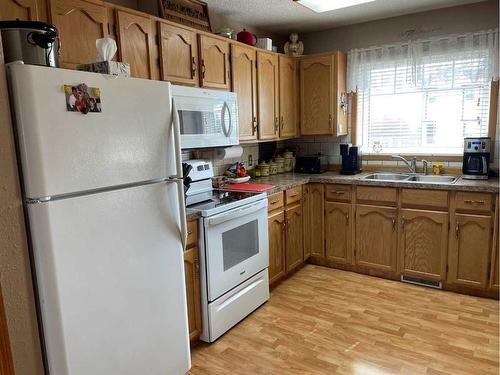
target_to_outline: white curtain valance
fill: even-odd
[[[370,71],[394,67],[401,71],[405,71],[406,84],[410,86],[417,86],[421,80],[419,74],[421,67],[452,60],[459,61],[462,65],[469,60],[472,65],[477,65],[480,59],[482,65],[479,69],[475,68],[468,78],[472,82],[477,81],[490,80],[499,76],[499,41],[498,30],[485,31],[458,35],[443,36],[422,40],[408,41],[403,43],[359,49],[354,49],[348,52],[347,86],[349,91],[353,91],[357,88],[363,91],[370,83]]]

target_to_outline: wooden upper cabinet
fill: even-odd
[[[303,204],[299,203],[288,207],[285,209],[286,229],[286,268],[287,272],[292,270],[299,266],[303,261],[303,228],[302,205]]]
[[[161,75],[162,80],[169,81],[175,84],[194,86],[199,86],[198,51],[197,33],[191,29],[171,25],[160,21],[158,24],[160,39],[159,47]]]
[[[0,20],[13,20],[17,19],[25,21],[33,21],[42,20],[39,15],[39,8],[40,10],[45,6],[45,2],[34,0],[0,0]]]
[[[256,88],[257,84],[256,71],[256,52],[254,48],[231,44],[232,90],[237,93],[238,101],[239,133],[241,141],[257,140],[257,92]]]
[[[298,79],[297,70],[297,62],[296,58],[279,55],[279,108],[280,116],[279,120],[280,130],[280,138],[286,138],[298,136],[298,129],[297,124],[298,120],[297,101],[298,87],[297,83]]]
[[[187,303],[188,319],[189,335],[192,342],[199,339],[202,329],[201,306],[200,272],[199,267],[199,251],[197,247],[194,247],[184,252],[184,259],[185,279]]]
[[[201,87],[230,90],[230,77],[229,54],[230,48],[228,42],[215,37],[200,34],[199,37],[200,71],[200,83]]]
[[[268,218],[269,246],[269,285],[273,284],[285,275],[285,225],[285,215],[283,210],[276,210],[275,212],[270,214]]]
[[[310,226],[311,256],[324,257],[325,253],[324,232],[324,185],[319,183],[312,183],[310,186],[310,194],[309,192],[310,200]]]
[[[355,260],[356,264],[370,268],[390,272],[396,272],[397,230],[397,209],[389,207],[358,205],[356,207],[356,219],[355,223],[356,231]]]
[[[153,79],[152,64],[152,57],[153,36],[151,20],[150,18],[119,10],[117,10],[116,14],[118,37],[119,52],[122,61],[130,64],[131,74],[132,77],[148,79]]]
[[[347,264],[351,262],[352,246],[352,226],[351,203],[325,202],[325,255],[326,259],[337,263]]]
[[[492,220],[491,216],[474,215],[464,214],[455,214],[451,223],[449,257],[449,266],[448,281],[455,284],[483,288],[487,287],[489,270],[488,268],[491,250],[492,230]]]
[[[334,134],[335,135],[339,136],[348,134],[347,113],[347,96],[346,83],[347,63],[347,59],[345,54],[339,51],[337,51],[334,56],[335,63],[334,66],[334,101],[333,105],[334,109],[334,127],[335,125]]]
[[[95,62],[96,58],[96,39],[102,38],[108,35],[108,31],[107,14],[105,6],[81,0],[53,0],[49,1],[51,21],[58,30],[61,43],[59,62],[61,67],[65,68],[74,69],[76,65]]]
[[[446,276],[447,253],[448,241],[448,213],[422,210],[403,209],[400,211],[399,244],[399,251],[401,272],[405,275],[430,280],[443,281]]]
[[[258,125],[259,139],[276,139],[279,135],[279,68],[278,56],[276,54],[259,51],[257,53],[257,74],[258,108]]]
[[[333,56],[329,55],[302,59],[300,63],[300,85],[301,107],[301,135],[329,135],[333,133],[333,107],[334,87],[333,83],[334,67],[334,61]]]

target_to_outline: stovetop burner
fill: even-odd
[[[267,196],[262,193],[248,192],[230,191],[218,189],[213,190],[212,198],[209,200],[197,203],[187,206],[187,209],[192,212],[197,211],[201,212],[203,216],[208,216],[220,212],[225,211],[225,205],[228,209],[236,207],[252,202],[256,200],[265,198]]]

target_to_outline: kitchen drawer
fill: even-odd
[[[284,201],[283,192],[279,192],[268,196],[268,212],[272,211],[276,209],[281,208],[284,206]]]
[[[326,186],[326,191],[325,196],[326,200],[333,201],[351,202],[351,195],[352,189],[351,185],[328,184]]]
[[[289,189],[285,192],[286,200],[286,205],[287,205],[300,201],[302,197],[302,185]]]
[[[384,205],[396,205],[397,197],[397,189],[395,188],[378,187],[364,186],[357,186],[357,202],[361,203],[362,202],[372,203],[376,203]]]
[[[194,221],[189,221],[187,224],[187,234],[186,249],[188,249],[192,247],[197,245],[198,241],[198,221],[196,220],[192,220]]]
[[[487,193],[465,192],[456,192],[456,209],[459,210],[485,212],[491,213],[492,209],[493,200],[493,196]]]
[[[403,207],[424,208],[429,208],[447,210],[448,208],[448,192],[446,191],[427,190],[421,189],[409,189],[403,188],[401,192],[401,203]]]

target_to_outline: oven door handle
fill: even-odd
[[[238,209],[232,210],[212,217],[207,220],[209,226],[214,226],[225,222],[229,220],[235,219],[240,217],[245,216],[267,207],[267,199],[263,200],[253,204],[242,207]]]

